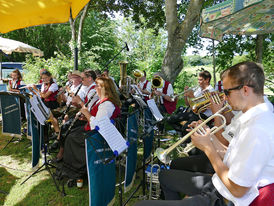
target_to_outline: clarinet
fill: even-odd
[[[72,82],[68,82],[70,83],[65,87],[65,89],[62,90],[57,93],[55,97],[57,97],[66,92],[66,88],[70,87],[72,86]]]
[[[72,128],[77,120],[78,120],[82,113],[81,112],[80,110],[75,116],[75,117],[68,128],[67,133],[66,131],[65,138],[66,138]],[[87,107],[85,106],[89,106],[88,105],[96,94],[96,91],[89,99],[85,104],[84,106]]]
[[[72,104],[71,101],[70,103],[66,108],[66,110],[65,110],[60,118],[62,120],[63,120],[66,114],[69,110]],[[74,95],[74,97],[77,96],[77,95],[81,88],[82,86],[82,82]]]

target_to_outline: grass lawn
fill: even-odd
[[[69,188],[65,185],[66,196],[64,197],[57,191],[53,181],[49,173],[45,170],[36,174],[25,183],[23,185],[19,185],[33,172],[31,168],[31,150],[30,141],[24,137],[20,142],[14,143],[10,143],[3,151],[2,149],[8,142],[11,138],[5,135],[0,134],[0,205],[9,206],[13,205],[22,206],[31,206],[35,205],[40,206],[48,205],[52,206],[61,205],[75,206],[88,205],[89,200],[88,195],[88,189],[87,182],[84,182],[84,186],[80,189],[76,187]],[[141,179],[142,170],[136,175],[135,184],[129,192],[123,194],[123,202],[127,201],[126,200],[139,184]],[[142,193],[142,188],[140,188],[133,199],[126,205],[132,205],[139,200],[139,197]],[[116,187],[115,205],[119,206],[119,198],[118,187]],[[142,151],[138,151],[138,161],[139,167],[141,163]],[[122,174],[122,182],[124,179],[124,174]],[[42,157],[40,160],[40,166],[42,163]],[[118,173],[118,167],[117,169],[117,175]]]

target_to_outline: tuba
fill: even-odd
[[[223,128],[226,124],[226,120],[224,116],[220,114],[226,108],[230,105],[227,104],[226,105],[213,115],[208,118],[202,123],[196,127],[190,132],[174,144],[165,150],[161,148],[157,148],[155,152],[159,160],[165,164],[169,164],[171,160],[169,154],[169,153],[175,149],[175,148],[180,147],[181,144],[187,140],[190,136],[196,132],[200,133],[201,134],[205,133],[204,129],[203,128],[206,124],[207,123],[213,119],[218,116],[223,120],[223,124],[218,127],[216,126],[210,129],[210,134],[212,135],[214,134]],[[192,150],[195,146],[191,143],[189,143],[186,147],[186,148],[178,150],[179,151],[184,155],[188,156],[188,154],[187,153]]]
[[[131,84],[130,80],[127,76],[127,66],[128,62],[124,61],[120,62],[119,61],[120,71],[120,75],[121,89],[121,93],[127,98],[129,97],[130,89],[130,84]]]

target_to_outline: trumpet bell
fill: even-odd
[[[169,164],[171,161],[170,156],[166,155],[166,150],[165,150],[162,148],[157,148],[155,152],[156,155],[159,160],[165,164]]]

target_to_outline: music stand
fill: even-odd
[[[43,160],[43,164],[35,171],[20,184],[21,185],[22,185],[27,181],[34,175],[39,172],[43,170],[47,170],[51,176],[58,192],[61,192],[57,183],[50,169],[52,168],[56,168],[57,167],[53,165],[48,162],[47,158],[47,154],[49,130],[49,121],[48,119],[50,114],[50,110],[45,106],[39,97],[35,96],[30,100],[31,106],[31,110],[34,114],[37,119],[40,123],[42,125],[44,125],[44,127],[42,126],[40,130],[40,136],[43,140],[42,142],[42,146],[44,150],[43,153],[44,155]],[[64,191],[63,189],[62,194],[65,195]]]
[[[13,92],[0,92],[0,95],[7,96],[3,99],[2,100],[1,104],[2,120],[2,133],[12,135],[12,137],[8,142],[0,151],[0,152],[4,150],[11,142],[19,141],[22,139],[21,134],[21,119],[15,118],[19,116],[17,116],[16,111],[18,111],[20,118],[21,116],[20,103],[14,98],[18,98],[18,99],[22,98],[26,99],[24,95]],[[11,121],[13,122],[13,124],[6,128],[5,132],[4,130],[4,120]],[[16,141],[15,139],[16,137],[20,138]],[[14,126],[18,124],[18,127]]]

